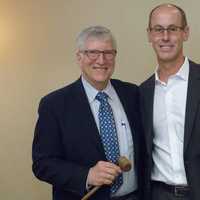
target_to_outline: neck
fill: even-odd
[[[157,63],[159,64],[158,71],[157,70],[158,74],[160,80],[167,83],[169,76],[170,76],[177,73],[183,64],[184,62],[184,56],[179,59],[175,61],[168,62],[164,62],[160,61]]]
[[[101,91],[107,87],[108,82],[104,83],[100,83],[90,84],[99,91]]]
[[[107,87],[109,80],[100,82],[101,81],[97,82],[99,81],[92,81],[87,78],[87,77],[82,74],[83,78],[93,87],[97,90],[100,91],[101,91]]]

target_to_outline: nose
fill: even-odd
[[[164,30],[163,35],[163,40],[168,41],[169,39],[169,34],[171,34],[167,31],[169,30]]]
[[[102,53],[100,53],[96,61],[98,64],[103,65],[105,62],[104,54]]]

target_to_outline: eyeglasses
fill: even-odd
[[[150,31],[156,35],[160,35],[164,33],[164,31],[166,31],[170,34],[176,34],[179,32],[177,31],[184,30],[184,27],[183,27],[172,25],[166,28],[165,28],[162,26],[158,26],[160,25],[156,26],[155,26],[151,28],[149,28]]]
[[[115,57],[117,53],[117,51],[113,49],[111,50],[106,50],[102,51],[98,50],[83,50],[79,52],[86,54],[85,55],[91,60],[95,60],[99,58],[100,54],[103,54],[103,57],[107,60],[113,60]]]

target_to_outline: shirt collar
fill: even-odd
[[[187,57],[186,56],[183,64],[177,73],[169,77],[177,77],[185,81],[189,80],[188,79],[189,73],[189,61]],[[155,71],[155,79],[156,83],[162,83],[162,82],[159,78],[157,70],[158,70],[158,65]]]
[[[179,70],[176,75],[182,79],[186,81],[188,80],[189,72],[189,61],[187,57],[185,57],[185,60],[182,66]]]
[[[89,103],[92,103],[95,99],[96,96],[99,91],[95,88],[82,76],[81,75],[81,79],[86,93],[88,98]],[[114,88],[112,86],[110,81],[109,81],[105,89],[104,89],[100,92],[105,92],[111,100],[114,98]]]

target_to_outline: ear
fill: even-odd
[[[77,50],[76,53],[76,60],[78,64],[79,64],[82,58],[82,56],[79,50]]]
[[[151,43],[152,42],[151,37],[150,29],[148,28],[147,27],[147,32],[148,42]]]
[[[189,36],[190,30],[188,26],[186,26],[183,31],[184,36],[183,34],[183,40],[186,41],[188,40]]]

